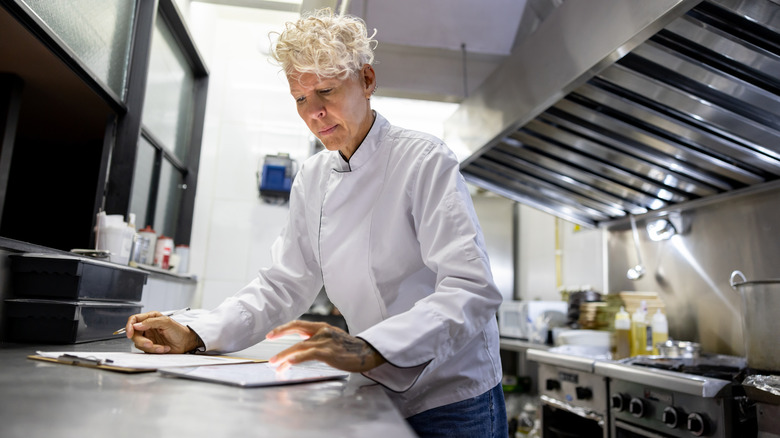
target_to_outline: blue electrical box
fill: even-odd
[[[286,202],[289,198],[290,192],[295,171],[295,161],[291,159],[288,154],[281,154],[277,155],[269,155],[265,157],[260,180],[259,189],[261,198],[269,202]]]

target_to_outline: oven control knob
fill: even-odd
[[[629,405],[629,412],[634,416],[638,418],[643,417],[645,409],[644,403],[641,399],[637,398],[631,398]]]
[[[612,408],[617,411],[621,412],[627,409],[628,405],[627,398],[624,394],[618,393],[614,393],[611,397],[610,403]]]
[[[679,425],[680,415],[677,409],[673,407],[669,406],[664,409],[662,415],[662,420],[665,425],[670,428],[675,428]]]
[[[576,387],[575,390],[577,399],[583,400],[587,400],[592,398],[593,394],[592,389],[585,387]]]
[[[547,379],[546,382],[546,390],[550,391],[553,390],[559,390],[561,387],[560,382],[556,380],[552,379]]]
[[[701,436],[705,434],[707,429],[707,424],[703,416],[697,413],[693,413],[688,416],[687,427],[690,433],[696,436]]]

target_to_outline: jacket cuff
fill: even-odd
[[[394,392],[401,393],[409,390],[419,378],[425,368],[433,361],[429,360],[419,365],[404,367],[391,363],[384,354],[386,362],[379,366],[361,374]],[[382,354],[369,340],[361,336],[356,336],[368,343],[373,349]]]
[[[428,365],[430,361],[420,365],[406,368],[397,366],[387,362],[369,371],[362,373],[364,376],[374,381],[392,391],[398,393],[402,393],[409,390],[419,378],[423,371]]]

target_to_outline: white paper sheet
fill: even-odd
[[[197,355],[191,354],[155,354],[124,352],[76,352],[70,351],[58,352],[36,351],[37,355],[48,358],[57,359],[63,355],[77,356],[88,361],[101,360],[103,365],[135,369],[155,370],[159,368],[182,367],[229,364],[251,362],[251,359],[231,358],[220,356]]]
[[[308,362],[304,365],[294,365],[283,372],[278,372],[275,366],[268,363],[250,363],[227,366],[214,366],[182,367],[166,369],[162,368],[157,372],[167,375],[185,378],[246,387],[260,387],[292,384],[345,378],[349,376],[348,372],[338,370],[321,363],[313,362]]]

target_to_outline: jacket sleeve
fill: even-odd
[[[421,375],[430,371],[449,360],[478,336],[485,336],[486,324],[494,323],[495,315],[502,298],[493,280],[482,234],[471,199],[454,154],[442,144],[431,146],[431,151],[422,159],[408,190],[411,201],[411,209],[422,259],[426,266],[436,274],[435,290],[428,296],[420,300],[409,310],[389,318],[359,334],[387,359],[387,363],[364,374],[397,392],[408,390]]]
[[[290,200],[290,211],[287,224],[272,246],[272,264],[270,268],[261,269],[255,279],[214,309],[200,315],[187,323],[202,339],[208,351],[225,352],[241,350],[262,341],[270,330],[301,315],[314,300],[322,285],[322,277],[307,234],[303,185],[303,166],[293,184]]]

